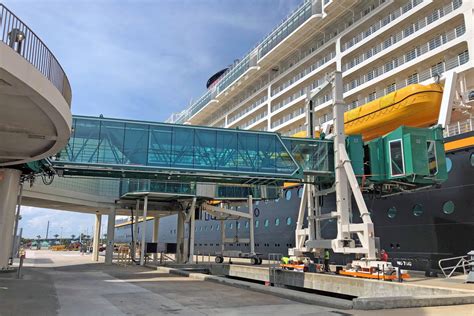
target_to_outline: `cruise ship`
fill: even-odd
[[[435,267],[440,258],[464,255],[474,248],[474,154],[473,110],[474,100],[474,1],[460,0],[359,0],[306,0],[246,55],[231,65],[216,65],[216,69],[224,69],[211,76],[201,97],[181,112],[173,114],[166,122],[279,132],[283,135],[306,137],[308,123],[306,107],[307,94],[318,90],[336,70],[342,72],[345,105],[352,113],[364,105],[412,86],[444,85],[447,77],[453,72],[457,73],[449,121],[444,130],[446,155],[449,180],[440,186],[417,192],[387,197],[365,196],[381,245],[396,262],[408,262],[414,268]],[[295,244],[295,228],[302,191],[300,186],[287,186],[278,200],[257,201],[254,206],[256,251],[265,255],[272,253],[286,254]],[[205,214],[196,224],[195,253],[212,254],[220,250],[220,223]],[[316,123],[314,132],[329,131],[332,124],[332,91],[328,90],[318,95],[314,104]],[[248,225],[243,221],[227,221],[227,235],[235,236],[236,243],[226,245],[226,249],[241,249],[249,246],[238,241],[240,237],[248,236]],[[171,244],[176,242],[176,216],[170,216],[160,220],[159,241]],[[130,241],[131,226],[128,220],[116,226],[117,241]],[[328,220],[322,226],[323,238],[334,238],[337,229],[334,221]],[[335,208],[334,194],[319,199],[325,213]],[[432,119],[418,120],[423,127],[437,125],[436,115]],[[423,111],[439,113],[439,108]],[[400,124],[412,124],[411,120]]]

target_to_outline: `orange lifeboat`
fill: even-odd
[[[386,134],[394,130],[402,125],[413,127],[427,127],[437,122],[439,114],[443,90],[441,85],[437,84],[423,85],[417,84],[413,84],[408,86],[359,107],[346,112],[344,116],[345,129],[345,133],[349,135],[357,134],[361,134],[364,142]]]
[[[439,114],[443,90],[441,84],[420,85],[422,84],[412,84],[361,106],[346,112],[344,116],[345,132],[348,135],[361,134],[365,142],[378,137],[382,136],[394,130],[402,125],[412,127],[427,127],[437,122]],[[306,137],[306,130],[293,135],[293,137]]]

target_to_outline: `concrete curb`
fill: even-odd
[[[403,296],[394,297],[361,298],[357,298],[353,300],[353,308],[359,310],[375,310],[386,309],[407,308],[420,307],[443,306],[455,305],[474,304],[474,295],[466,294],[454,294],[456,295],[442,296],[420,296],[414,297],[410,296],[402,297]]]
[[[284,298],[303,303],[341,309],[352,309],[354,305],[352,301],[308,293],[282,288],[265,286],[260,284],[231,279],[199,273],[195,273],[178,269],[165,267],[158,267],[157,271],[184,276],[198,280],[215,282],[232,286],[251,290]]]
[[[157,267],[157,271],[184,276],[198,280],[214,282],[251,290],[284,298],[304,303],[340,309],[373,310],[420,307],[439,306],[474,304],[474,294],[469,294],[434,295],[428,296],[406,296],[384,297],[361,297],[353,299],[352,301],[293,290],[276,287],[270,287],[259,284],[216,276],[182,270],[176,268],[164,267]]]

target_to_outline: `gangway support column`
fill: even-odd
[[[191,206],[190,211],[190,215],[189,236],[189,248],[188,246],[189,252],[188,259],[188,263],[194,263],[194,256],[195,226],[195,215],[196,201],[196,197],[194,197]]]
[[[153,220],[153,227],[152,242],[154,243],[158,243],[159,230],[159,226],[160,220],[159,216],[155,216]],[[153,260],[155,264],[157,261],[157,253],[153,253]]]
[[[95,214],[95,224],[93,242],[93,253],[92,260],[95,261],[99,261],[99,246],[100,242],[101,224],[102,216],[100,213],[96,213],[98,214]]]
[[[145,195],[144,201],[143,212],[142,221],[141,240],[140,251],[141,249],[140,260],[140,265],[144,266],[145,262],[146,238],[147,216],[148,200],[148,195]]]
[[[179,263],[183,263],[184,259],[184,236],[185,214],[182,210],[178,212],[177,221],[177,241],[176,258],[176,262]]]
[[[113,255],[114,251],[114,238],[115,226],[116,210],[115,206],[114,206],[110,208],[108,219],[107,232],[107,241],[106,250],[105,263],[108,264],[112,264]]]
[[[11,252],[15,215],[15,206],[17,201],[20,185],[19,187],[21,171],[13,169],[0,169],[0,270],[8,269],[8,263]]]
[[[139,218],[140,210],[140,200],[138,199],[137,198],[136,203],[134,218],[133,235],[134,239],[131,246],[131,255],[133,260],[137,259],[136,258],[136,250],[137,252],[136,245],[137,245],[139,240],[138,237]]]
[[[249,220],[249,226],[250,234],[249,238],[250,244],[250,251],[253,255],[255,253],[255,249],[254,230],[254,220],[253,203],[253,199],[252,195],[249,195],[248,198],[248,209],[250,217]]]

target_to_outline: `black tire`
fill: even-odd
[[[223,260],[224,260],[222,256],[216,256],[215,261],[215,262],[219,264],[223,262]]]
[[[252,257],[251,260],[251,264],[254,265],[258,265],[259,260],[258,259],[257,257]]]
[[[263,260],[262,258],[258,258],[258,265],[261,265]]]

